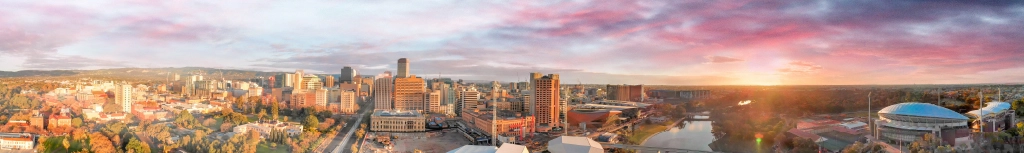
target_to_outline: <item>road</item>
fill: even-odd
[[[358,117],[357,121],[349,127],[348,132],[342,137],[340,138],[343,138],[341,142],[338,145],[332,152],[335,153],[340,153],[349,148],[344,148],[350,145],[347,144],[354,133],[356,129],[354,128],[358,128],[362,121],[366,112],[361,113],[355,117]],[[335,137],[336,140],[339,137]]]

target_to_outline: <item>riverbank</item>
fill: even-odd
[[[632,134],[632,136],[628,137],[628,141],[635,144],[640,145],[644,144],[649,138],[672,127],[673,127],[682,122],[686,118],[682,118],[668,125],[654,124],[645,124],[640,126],[637,131]]]

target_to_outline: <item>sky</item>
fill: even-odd
[[[0,0],[0,70],[78,70],[112,68],[203,67],[284,72],[299,69],[316,73],[339,73],[342,66],[351,66],[364,76],[395,70],[397,58],[409,58],[412,74],[424,77],[446,77],[462,79],[512,81],[525,80],[530,72],[557,73],[565,83],[676,85],[807,85],[1017,83],[1024,81],[1024,1],[894,1],[886,0],[744,1],[630,1],[608,0],[582,1],[477,1],[455,0],[403,1],[378,0],[268,1],[60,1],[54,2]]]

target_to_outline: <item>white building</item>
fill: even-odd
[[[586,137],[562,136],[557,138],[549,141],[548,144],[547,150],[552,153],[603,153],[604,151],[602,145],[595,141]]]
[[[530,153],[526,146],[519,145],[507,143],[503,143],[500,147],[489,146],[467,145],[457,148],[447,152],[448,153]]]
[[[264,122],[250,123],[237,126],[233,128],[233,132],[238,133],[245,133],[251,130],[255,130],[261,134],[261,136],[268,136],[273,130],[277,130],[282,131],[291,136],[295,136],[301,134],[303,129],[303,126],[299,124],[286,122],[270,121],[272,122]]]
[[[221,107],[216,105],[202,104],[195,103],[187,104],[177,103],[173,103],[175,104],[161,104],[161,108],[170,111],[174,113],[179,113],[183,110],[186,110],[191,113],[207,113],[212,112],[219,111],[223,108]]]
[[[34,147],[34,138],[32,134],[26,133],[0,133],[0,150],[32,150]]]
[[[339,99],[341,106],[341,112],[347,114],[354,114],[357,106],[356,103],[356,92],[351,90],[344,90],[339,92]]]
[[[125,112],[130,112],[133,102],[132,95],[133,89],[130,84],[123,84],[116,86],[114,91],[116,103],[122,105],[122,111]]]

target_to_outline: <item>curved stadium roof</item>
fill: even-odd
[[[877,113],[882,114],[891,114],[911,116],[938,118],[953,119],[968,120],[968,118],[963,115],[943,107],[928,103],[910,102],[905,103],[901,103],[889,106],[884,108]]]
[[[986,107],[981,108],[980,110],[983,110],[984,115],[997,114],[1010,109],[1011,108],[1011,104],[1004,102],[988,102]],[[975,116],[976,117],[981,115],[977,115],[980,114],[979,110],[974,110],[967,113],[967,114]]]

